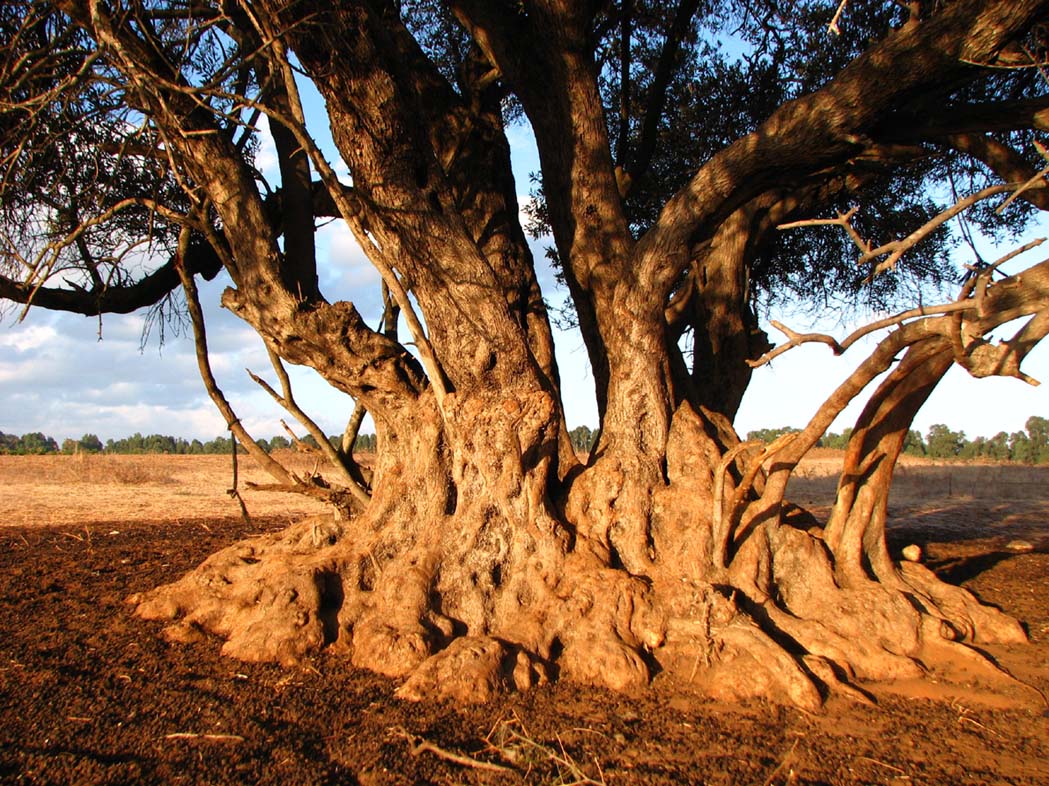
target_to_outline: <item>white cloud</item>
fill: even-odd
[[[0,348],[9,348],[17,353],[25,352],[46,346],[56,338],[56,331],[50,325],[29,325],[22,331],[0,332]]]
[[[258,132],[260,145],[255,157],[255,166],[266,178],[272,184],[279,182],[279,163],[274,141],[270,131],[268,115],[261,115],[258,125]]]
[[[374,326],[382,314],[381,291],[381,276],[366,255],[349,228],[341,221],[332,221],[317,232],[318,262],[321,273],[321,288],[329,300],[347,300],[353,302],[366,321]]]
[[[199,375],[191,336],[169,336],[161,349],[154,339],[141,351],[141,316],[106,316],[102,341],[97,340],[97,320],[34,309],[25,323],[0,325],[0,431],[20,434],[38,430],[60,439],[94,432],[104,439],[122,437],[136,431],[209,439],[225,431],[225,424],[207,395]],[[217,305],[221,282],[212,282],[201,289],[208,327],[211,364],[220,386],[243,421],[257,438],[280,433],[279,419],[288,415],[244,373],[247,366],[276,383],[261,339],[250,327]],[[340,431],[353,405],[347,396],[332,390],[311,371],[289,367],[297,398],[307,411],[322,413],[318,419],[331,434]]]

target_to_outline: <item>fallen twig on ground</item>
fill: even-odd
[[[478,769],[501,772],[514,772],[512,768],[490,762],[480,760],[442,748],[422,738],[411,734],[402,728],[392,729],[396,735],[407,740],[411,748],[411,755],[416,756],[424,752],[430,752],[440,758],[462,766]]]
[[[216,742],[244,742],[245,738],[238,735],[206,733],[178,732],[164,735],[164,739],[173,740],[202,740]]]

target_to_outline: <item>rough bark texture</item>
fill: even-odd
[[[152,37],[154,21],[92,0],[59,3],[127,84],[129,105],[153,124],[191,207],[181,220],[206,236],[233,281],[222,303],[254,328],[277,357],[313,368],[373,414],[380,450],[363,510],[350,518],[342,511],[222,550],[180,581],[133,598],[139,615],[166,621],[173,640],[215,633],[233,657],[291,663],[323,648],[345,655],[352,664],[405,680],[400,695],[417,700],[438,693],[467,701],[561,677],[624,691],[646,685],[656,673],[717,697],[767,696],[814,709],[830,689],[865,698],[853,681],[915,676],[962,656],[994,678],[995,668],[958,642],[1023,641],[1021,626],[915,565],[897,566],[886,552],[884,530],[890,479],[908,424],[947,368],[956,361],[977,374],[1019,373],[1019,359],[1048,331],[1049,266],[996,282],[982,273],[945,316],[919,317],[897,327],[796,436],[767,446],[740,442],[730,423],[749,378],[749,361],[768,348],[750,309],[749,264],[779,219],[822,206],[821,195],[860,192],[867,179],[850,175],[855,158],[879,151],[882,120],[950,87],[971,84],[1045,17],[1047,2],[958,0],[887,33],[819,89],[787,103],[703,164],[640,237],[628,220],[624,200],[633,176],[614,165],[593,46],[596,6],[555,0],[503,4],[460,0],[448,4],[470,36],[454,89],[389,3],[229,3],[206,18],[236,40],[261,87],[249,104],[269,113],[283,179],[277,216],[216,102],[230,99]],[[589,460],[582,464],[569,448],[549,320],[521,224],[501,109],[507,93],[517,96],[535,132],[552,232],[596,380],[602,434]],[[323,212],[343,220],[376,266],[411,335],[403,345],[390,325],[373,331],[351,302],[328,302],[319,289],[312,221]],[[874,394],[850,443],[833,518],[823,532],[783,501],[789,473],[846,405],[907,352]],[[292,59],[321,90],[338,152],[352,174],[352,188],[340,182],[302,124]],[[1022,340],[1000,349],[982,339],[991,328],[1018,317],[1032,317]],[[694,333],[693,367],[686,367],[680,348],[685,323]],[[644,139],[633,166],[647,165],[652,131]],[[675,36],[699,4],[682,3]],[[935,128],[929,139],[951,138],[951,129]]]
[[[296,525],[283,536],[243,543],[218,554],[179,583],[136,599],[140,615],[173,620],[170,635],[179,639],[203,629],[224,635],[230,655],[290,661],[324,646],[347,652],[355,665],[406,679],[400,694],[417,699],[439,692],[461,699],[487,699],[500,689],[526,687],[556,676],[623,690],[645,685],[656,672],[721,698],[764,695],[815,709],[828,689],[864,697],[850,682],[922,676],[928,668],[977,669],[989,680],[1007,679],[962,642],[1024,642],[1021,625],[914,564],[897,565],[888,557],[884,536],[886,489],[912,415],[953,361],[951,316],[911,324],[894,332],[833,400],[843,406],[904,347],[912,347],[875,393],[860,420],[848,452],[835,511],[826,532],[810,528],[778,503],[782,477],[805,451],[808,433],[762,450],[743,444],[726,454],[709,420],[683,403],[670,418],[664,467],[646,463],[639,453],[608,447],[587,466],[570,474],[556,498],[548,492],[555,447],[543,434],[557,431],[553,404],[542,391],[481,399],[448,394],[442,412],[421,407],[406,436],[387,434],[370,509],[351,521],[322,518]],[[1015,279],[988,286],[982,297],[989,313],[1029,311],[1049,293],[1049,266],[1026,273],[1027,295],[1019,296]],[[773,471],[760,498],[753,488],[762,463]]]

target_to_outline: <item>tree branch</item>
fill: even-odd
[[[1049,95],[1030,99],[945,106],[927,107],[917,115],[909,114],[905,117],[893,116],[890,124],[876,134],[881,138],[894,141],[918,141],[961,134],[978,134],[995,133],[1029,129],[1044,131],[1049,130]]]
[[[1036,183],[1034,179],[1041,179],[1046,172],[1037,174],[1036,178],[1023,184],[1002,184],[988,187],[960,200],[906,237],[883,245],[869,251],[861,256],[857,264],[862,265],[873,261],[882,255],[886,258],[872,267],[868,280],[872,279],[881,272],[894,268],[902,255],[911,249],[947,221],[986,198],[1005,192],[1018,192],[1031,188],[1045,188],[1046,182]]]
[[[365,505],[371,499],[368,493],[353,475],[321,429],[298,405],[294,398],[289,378],[280,358],[271,348],[267,347],[270,360],[281,384],[283,395],[279,394],[263,379],[248,370],[249,376],[259,385],[279,404],[297,419],[306,429],[317,443],[318,449],[332,467],[341,481],[359,502]]]
[[[1002,181],[1016,183],[1029,182],[1038,175],[1021,155],[1012,148],[999,142],[992,137],[977,133],[959,133],[944,137],[942,142],[954,149],[971,156],[984,164]],[[1043,210],[1049,210],[1049,189],[1028,189],[1021,194],[1026,201]]]
[[[192,276],[183,265],[176,263],[175,268],[184,290],[194,332],[196,354],[199,372],[210,397],[226,421],[229,429],[258,464],[280,483],[291,485],[300,485],[299,479],[258,446],[242,424],[217,384],[210,365],[204,319],[195,283]],[[180,252],[186,250],[188,246],[189,234],[188,230],[182,230],[179,241]]]
[[[680,0],[674,15],[674,19],[663,45],[652,83],[647,95],[646,110],[638,146],[625,169],[624,176],[619,178],[621,196],[627,198],[634,184],[648,171],[656,146],[659,127],[666,104],[667,94],[674,71],[674,67],[689,26],[698,9],[699,0]]]
[[[961,0],[916,24],[899,28],[853,61],[821,90],[780,107],[758,129],[716,154],[664,207],[656,224],[638,243],[639,280],[664,292],[688,262],[687,247],[708,234],[724,217],[758,193],[777,187],[788,187],[802,177],[849,159],[869,145],[868,134],[875,133],[893,107],[905,108],[916,92],[944,84],[975,79],[980,71],[960,61],[987,58],[1023,32],[1046,10],[1046,0]]]
[[[132,284],[115,286],[106,284],[101,290],[74,289],[40,286],[36,288],[0,275],[0,297],[29,306],[93,316],[109,313],[126,314],[157,303],[181,285],[178,255],[174,255],[161,267]],[[191,275],[200,275],[206,280],[212,280],[222,269],[222,262],[207,243],[194,243],[180,265]]]
[[[828,345],[836,355],[842,354],[858,340],[876,331],[897,325],[912,319],[965,312],[975,310],[981,316],[986,316],[986,289],[977,288],[974,300],[969,298],[967,292],[963,292],[963,298],[951,303],[928,307],[922,306],[901,312],[893,316],[872,322],[854,331],[841,342],[829,335],[820,333],[797,333],[776,320],[771,321],[771,325],[785,334],[789,340],[755,360],[747,360],[748,365],[755,368],[765,365],[792,348],[808,343],[822,343]],[[1046,240],[1042,237],[1006,254],[981,273],[989,278],[990,272],[1016,256],[1042,244]],[[833,219],[825,223],[839,223]]]

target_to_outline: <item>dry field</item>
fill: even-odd
[[[891,497],[891,503],[913,504],[928,500],[969,500],[1042,501],[1049,500],[1049,465],[1028,466],[1005,463],[951,462],[902,456],[895,475]],[[791,481],[789,495],[795,502],[822,505],[833,503],[835,486],[842,459],[842,452],[816,448],[797,469]]]
[[[227,493],[234,481],[231,455],[112,455],[82,454],[78,455],[0,456],[0,526],[72,526],[135,522],[175,523],[192,519],[240,516],[239,504]],[[323,505],[302,495],[251,491],[246,484],[273,482],[270,477],[245,456],[238,457],[238,487],[252,516],[294,519],[325,510]],[[279,457],[295,472],[306,473],[317,468],[314,459],[289,451]]]
[[[989,647],[985,653],[1021,681],[1008,688],[927,680],[920,685],[873,685],[877,706],[861,706],[833,696],[818,716],[762,702],[727,706],[674,694],[656,678],[650,690],[632,697],[557,683],[487,705],[409,704],[393,699],[395,682],[348,668],[343,660],[322,654],[297,671],[222,658],[217,640],[171,646],[158,636],[158,626],[130,616],[125,597],[177,577],[214,551],[238,539],[280,528],[318,506],[298,496],[247,492],[244,481],[265,479],[242,459],[239,482],[253,521],[246,523],[225,490],[231,485],[230,457],[0,457],[0,784],[445,784],[462,783],[751,784],[755,786],[874,784],[901,786],[960,784],[1049,784],[1049,564],[1049,468],[946,464],[907,460],[891,500],[890,546],[921,545],[930,568],[1025,621],[1032,641],[1027,646]],[[790,489],[792,498],[824,516],[832,499],[838,455],[824,452],[802,466]],[[1015,539],[1028,540],[1034,550],[1018,554],[1006,546]]]

